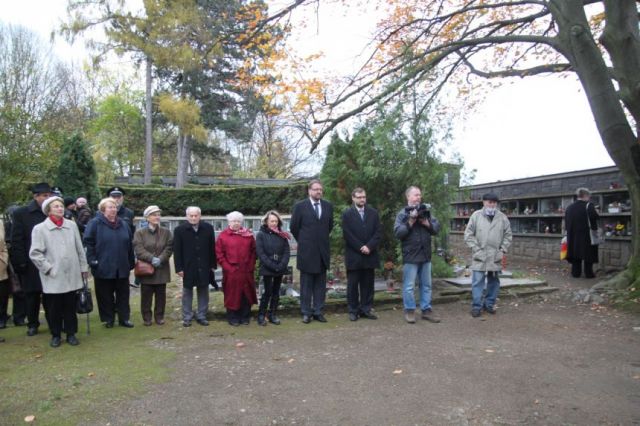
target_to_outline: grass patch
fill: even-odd
[[[22,424],[27,415],[35,415],[37,424],[48,425],[91,423],[91,419],[106,417],[113,405],[143,392],[152,384],[168,380],[170,376],[169,365],[175,358],[175,352],[162,347],[162,338],[181,339],[177,326],[169,322],[164,326],[142,327],[139,310],[139,297],[131,296],[132,318],[136,325],[132,330],[117,326],[109,330],[101,325],[96,308],[90,315],[91,334],[86,336],[86,315],[79,316],[79,346],[73,348],[64,342],[60,348],[54,349],[49,347],[50,335],[42,314],[40,332],[36,337],[26,337],[26,327],[10,327],[3,331],[6,342],[1,344],[3,362],[0,366],[4,394],[12,396],[0,399],[0,417],[2,424]]]

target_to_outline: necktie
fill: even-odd
[[[319,206],[319,202],[315,202],[314,205],[315,212],[318,219],[320,219],[320,213]]]
[[[363,210],[358,210],[361,218],[364,222],[364,210],[362,209]]]

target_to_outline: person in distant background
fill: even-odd
[[[76,206],[77,218],[76,222],[81,235],[83,235],[87,224],[93,217],[93,213],[91,209],[87,204],[87,200],[83,197],[79,197],[76,201]]]
[[[71,197],[64,197],[64,218],[68,220],[72,220],[75,221],[77,217],[75,199]]]
[[[571,275],[577,279],[582,275],[584,263],[584,273],[586,278],[594,278],[593,263],[598,263],[598,245],[591,245],[590,230],[597,230],[599,216],[595,208],[594,204],[590,202],[591,192],[586,188],[578,188],[576,191],[577,200],[566,208],[565,215],[565,227],[567,235],[567,255],[566,259],[571,265]]]

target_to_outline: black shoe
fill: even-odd
[[[6,327],[6,320],[0,320],[0,329],[5,329]]]
[[[305,324],[309,324],[311,321],[311,317],[308,315],[303,315],[302,318],[302,322]]]
[[[354,313],[349,313],[349,320],[352,321],[357,321],[358,319],[358,315]]]
[[[471,316],[475,318],[480,317],[481,315],[481,311],[478,309],[473,309],[471,312]]]
[[[372,320],[377,320],[378,318],[376,315],[370,312],[364,312],[360,314],[360,317]]]
[[[313,315],[313,318],[318,321],[324,323],[328,322],[327,321],[323,314],[319,314],[317,315]]]
[[[280,319],[279,319],[275,313],[273,313],[268,316],[268,321],[273,324],[276,325],[280,325],[281,323]]]
[[[34,336],[38,334],[38,328],[36,327],[29,327],[27,331],[27,336]]]
[[[258,325],[262,326],[266,326],[267,324],[264,314],[259,314],[257,318],[257,321]]]
[[[133,328],[134,326],[134,325],[130,320],[126,320],[124,321],[120,321],[119,324],[120,326],[128,328]]]
[[[250,323],[250,318],[244,318],[240,320],[240,324],[243,325],[249,325]]]
[[[489,307],[490,306],[485,306],[484,305],[483,310],[489,313],[490,314],[496,314],[496,310],[493,306]]]
[[[68,335],[66,339],[67,343],[73,346],[75,346],[79,345],[80,342],[79,341],[76,337],[75,335]]]
[[[205,319],[196,319],[196,321],[199,325],[204,326],[208,326],[209,324],[209,322]]]
[[[61,344],[61,338],[58,336],[53,336],[50,342],[50,346],[53,348],[56,348],[60,346]]]
[[[109,321],[105,323],[105,327],[108,328],[112,328],[114,327],[114,323],[113,321]]]
[[[233,319],[228,321],[229,325],[233,326],[235,327],[240,325],[240,323],[237,319]]]
[[[185,321],[187,320],[183,321],[183,327],[190,327],[191,325],[191,321]]]

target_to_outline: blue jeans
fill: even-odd
[[[472,310],[479,310],[484,306],[491,308],[495,305],[496,300],[499,290],[500,284],[498,276],[498,271],[476,271],[474,270],[472,274]],[[486,279],[486,292],[484,300],[484,304],[482,299],[485,286],[485,277]]]
[[[420,298],[420,307],[422,311],[431,310],[431,296],[432,292],[431,271],[431,261],[417,264],[407,263],[403,265],[403,302],[405,311],[412,311],[416,309],[416,305],[414,291],[416,278],[419,278]]]

